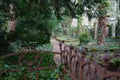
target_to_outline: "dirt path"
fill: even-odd
[[[52,51],[56,52],[60,52],[59,43],[60,42],[55,39],[53,37],[51,40],[51,43],[53,47]]]
[[[51,41],[51,43],[53,47],[52,51],[55,52],[60,52],[59,41],[55,40],[57,39],[52,38]],[[54,60],[57,66],[59,66],[61,62],[61,58],[60,55],[56,54],[54,56]]]

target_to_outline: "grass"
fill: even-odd
[[[65,41],[65,44],[68,45],[78,46],[79,44],[79,40],[78,39],[67,36],[60,36],[62,37],[57,37],[57,40],[61,41]]]

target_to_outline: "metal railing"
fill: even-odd
[[[67,75],[73,80],[120,80],[120,65],[117,71],[113,72],[111,72],[107,69],[109,65],[110,58],[108,56],[104,56],[103,59],[103,66],[102,66],[95,61],[94,61],[90,58],[89,60],[86,56],[86,50],[87,50],[86,48],[82,48],[80,51],[79,49],[72,47],[74,46],[66,46],[65,44],[64,48],[62,47],[63,43],[62,41],[59,45],[60,47],[60,53],[48,51],[39,51],[33,48],[34,49],[28,50],[24,50],[23,52],[19,52],[13,53],[6,55],[0,57],[4,59],[9,58],[14,56],[18,56],[18,57],[17,61],[13,62],[14,63],[19,65],[17,66],[23,66],[27,65],[28,66],[25,70],[25,71],[30,72],[36,71],[36,80],[40,80],[39,77],[40,76],[42,76],[37,72],[40,70],[54,69],[58,67],[54,66],[45,66],[43,67],[39,65],[42,63],[41,58],[42,56],[38,54],[41,53],[50,53],[57,54],[61,56],[61,62],[64,66],[61,78],[61,80],[65,80],[65,75]],[[14,69],[4,70],[0,70],[0,76],[4,75],[4,73],[11,72],[18,72],[21,70],[18,68]],[[35,59],[32,62],[30,59],[30,61],[26,59],[25,55],[31,52],[34,52],[35,54],[33,58]],[[27,75],[24,75],[24,80],[27,80]],[[34,68],[31,66],[35,65],[36,67]]]
[[[50,54],[58,54],[60,53],[49,51],[39,51],[37,50],[33,47],[27,47],[26,49],[21,52],[17,52],[8,54],[3,56],[0,56],[1,61],[4,60],[6,64],[3,64],[3,66],[7,65],[11,67],[11,66],[15,65],[18,67],[6,69],[0,69],[0,80],[5,80],[5,76],[6,77],[5,75],[10,72],[13,73],[18,73],[22,71],[24,71],[22,75],[24,75],[20,78],[23,80],[33,80],[30,75],[29,77],[26,73],[31,73],[35,72],[35,80],[40,80],[41,74],[37,71],[48,70],[53,70],[57,68],[55,65],[52,65],[50,64],[46,66],[43,66],[42,63],[44,62],[41,54],[39,53]],[[28,59],[27,58],[29,54],[30,56],[30,53],[32,58]],[[15,60],[9,61],[13,58],[15,58]],[[6,75],[8,76],[9,76],[11,75]],[[19,75],[18,76],[19,78]]]
[[[63,50],[62,47],[63,43],[60,43],[61,55],[61,60],[64,65],[65,65],[64,69],[65,73],[69,74],[69,76],[70,76],[72,80],[120,80],[120,65],[117,70],[118,71],[112,72],[111,72],[107,69],[109,66],[110,56],[107,55],[103,56],[103,64],[102,66],[95,61],[92,60],[92,56],[93,57],[92,55],[90,59],[89,60],[86,56],[87,49],[85,48],[80,49],[82,50],[76,49],[74,47],[70,46],[65,46]]]

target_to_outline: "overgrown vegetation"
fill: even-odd
[[[20,71],[16,72],[10,72],[2,74],[2,76],[0,73],[0,78],[3,80],[7,80],[11,79],[14,80],[12,79],[19,80],[23,80],[23,79],[26,74],[27,78],[28,79],[36,79],[35,76],[36,78],[36,73],[38,72],[40,76],[39,75],[40,79],[46,79],[50,78],[51,75],[54,70],[49,69],[47,70],[42,70],[36,71],[38,70],[31,71],[33,70],[27,71],[26,69],[32,68],[33,69],[37,68],[38,66],[41,67],[46,67],[55,66],[55,64],[53,60],[53,54],[49,53],[35,53],[31,52],[33,53],[26,53],[24,59],[25,57],[24,61],[21,62],[22,66],[21,66],[18,64],[17,64],[19,61],[19,55],[13,56],[9,58],[1,59],[0,62],[0,68],[1,72],[3,70],[13,70],[17,69]],[[31,66],[27,65],[26,61],[29,62],[33,62],[35,61],[35,63]],[[38,61],[36,61],[34,60],[36,60],[35,56],[37,55],[40,55],[40,57]]]
[[[81,33],[79,38],[80,44],[85,44],[89,42],[91,39],[92,41],[92,38],[89,34],[88,32],[84,32],[82,33]]]
[[[115,4],[117,8],[115,10],[113,15],[112,10],[113,5],[112,7],[110,0],[0,0],[0,56],[16,52],[19,52],[31,50],[33,48],[27,49],[26,48],[26,47],[31,46],[35,48],[36,50],[41,51],[39,50],[51,51],[52,49],[51,45],[50,44],[50,40],[51,36],[56,38],[62,41],[65,41],[65,44],[80,47],[87,47],[89,51],[95,52],[100,56],[106,52],[108,52],[112,51],[113,55],[116,50],[120,49],[120,30],[120,18],[119,14],[120,10],[120,1],[118,0],[112,0]],[[23,60],[24,65],[20,66],[16,63],[18,60],[19,55],[16,56],[13,56],[7,59],[1,59],[0,57],[0,70],[10,70],[18,68],[21,71],[17,72],[10,72],[2,74],[2,79],[0,76],[0,80],[24,80],[21,78],[25,77],[24,73],[28,76],[27,79],[31,79],[35,80],[36,72],[40,73],[39,79],[42,80],[57,80],[61,77],[60,75],[64,66],[60,66],[60,67],[54,70],[42,70],[30,72],[25,70],[31,66],[26,65]],[[40,62],[42,59],[42,63],[41,64],[38,59],[37,63],[38,65],[43,66],[55,66],[55,64],[53,60],[53,54],[49,53],[39,53],[40,57]],[[31,52],[27,53],[25,57],[27,61],[34,61],[35,53]],[[97,26],[93,25],[93,30],[92,34],[88,33],[90,32],[88,28],[89,26],[91,29],[91,22],[94,17],[98,22],[98,24],[96,21]],[[109,17],[115,17],[117,21],[115,25],[107,23],[107,18]],[[90,25],[86,26],[87,25],[82,25],[83,18],[82,18],[84,14],[88,17],[88,23],[90,23]],[[113,59],[111,63],[111,64],[115,66],[119,66],[120,62],[120,60],[118,59]],[[71,23],[72,19],[77,19],[78,21],[77,27],[75,27],[71,26]],[[11,27],[15,27],[14,30],[10,30],[10,23],[13,24],[12,20],[16,23]],[[35,64],[30,68],[37,68],[36,64]],[[71,80],[66,75],[66,80]],[[107,28],[109,28],[109,32],[107,32]],[[92,56],[91,55],[91,54],[87,56],[88,57]],[[116,28],[117,29],[113,30],[115,26]],[[109,11],[110,15],[107,15]],[[93,34],[96,33],[96,35]],[[109,33],[109,35],[106,34]],[[96,40],[91,40],[94,39]]]

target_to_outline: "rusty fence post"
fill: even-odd
[[[103,62],[104,62],[103,66],[104,70],[104,74],[108,73],[107,72],[107,69],[109,65],[110,60],[110,56],[109,53],[106,53],[103,57]]]

